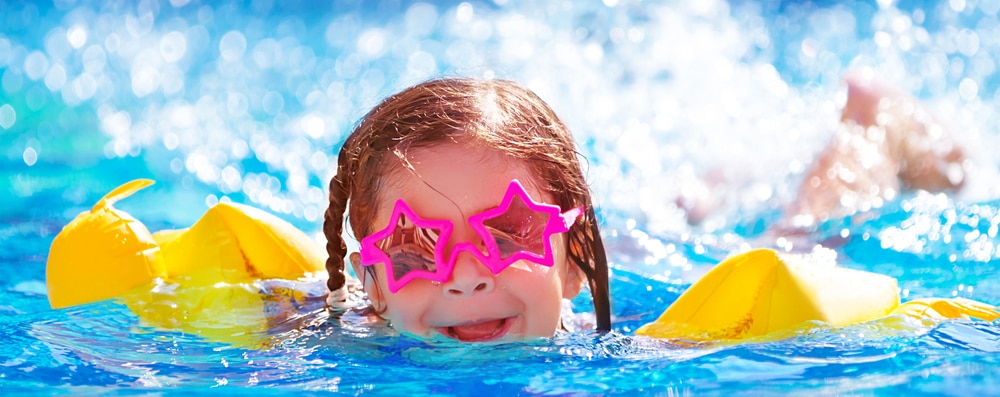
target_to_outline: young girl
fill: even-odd
[[[597,330],[610,330],[607,262],[591,198],[570,132],[549,107],[532,92],[512,82],[500,80],[442,79],[420,84],[393,95],[370,111],[343,145],[330,186],[330,204],[323,224],[329,255],[327,262],[331,306],[344,299],[346,244],[341,236],[345,213],[354,235],[362,242],[361,253],[350,253],[350,262],[361,281],[375,311],[402,331],[426,337],[438,334],[465,341],[552,335],[560,326],[561,300],[575,297],[586,282],[593,298]],[[443,224],[450,234],[431,225]]]

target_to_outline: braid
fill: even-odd
[[[345,272],[345,263],[344,259],[347,254],[347,247],[342,235],[344,223],[344,218],[350,193],[349,183],[350,174],[347,147],[345,144],[338,158],[338,166],[336,175],[331,179],[329,189],[329,198],[330,202],[324,217],[323,231],[327,239],[328,258],[326,262],[326,268],[328,275],[327,286],[330,292],[327,300],[329,305],[334,308],[343,308],[347,295],[344,288],[346,281]]]

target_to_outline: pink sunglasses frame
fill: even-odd
[[[499,205],[492,209],[470,216],[468,222],[484,243],[485,253],[468,241],[457,243],[452,249],[451,256],[445,261],[444,252],[455,225],[451,221],[426,219],[420,217],[401,199],[396,201],[387,227],[361,239],[360,258],[362,266],[372,266],[383,263],[390,292],[395,293],[413,280],[419,278],[443,283],[449,280],[458,257],[463,252],[468,252],[474,256],[494,274],[498,274],[512,264],[520,260],[525,260],[549,267],[553,266],[553,259],[550,237],[554,234],[567,232],[570,228],[583,213],[583,207],[577,207],[562,213],[559,206],[534,201],[517,179],[512,179]],[[529,209],[550,215],[542,234],[544,249],[542,254],[522,250],[502,259],[498,244],[483,222],[502,215],[508,211],[515,197],[520,199]],[[392,235],[398,226],[400,215],[405,215],[416,227],[439,230],[438,239],[435,243],[434,256],[437,271],[413,270],[396,279],[390,257],[376,244]]]

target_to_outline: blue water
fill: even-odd
[[[294,390],[411,395],[529,394],[552,395],[627,394],[916,394],[989,395],[1000,389],[1000,324],[968,321],[919,322],[894,319],[836,329],[822,327],[781,340],[718,346],[679,346],[630,334],[655,317],[701,274],[732,252],[763,246],[800,250],[818,242],[835,249],[842,265],[898,277],[902,299],[961,296],[1000,305],[1000,166],[997,103],[1000,98],[1000,1],[890,2],[681,1],[657,3],[617,0],[598,2],[442,2],[438,3],[267,1],[222,4],[192,1],[93,2],[65,0],[38,4],[0,0],[0,184],[5,191],[0,207],[0,387],[5,393],[116,394],[239,390],[264,394]],[[141,176],[159,183],[118,205],[156,230],[187,226],[219,199],[248,203],[274,212],[316,237],[337,147],[354,122],[379,99],[417,81],[444,75],[497,76],[523,82],[547,100],[574,131],[585,155],[613,264],[612,290],[615,331],[608,334],[570,333],[539,341],[486,346],[445,345],[411,339],[351,317],[329,322],[324,311],[311,312],[242,341],[222,343],[142,324],[121,302],[109,301],[63,310],[49,310],[44,286],[47,248],[61,227],[117,184]],[[798,241],[770,240],[761,232],[794,194],[798,178],[835,127],[844,93],[838,82],[846,71],[865,67],[924,102],[965,143],[974,166],[964,191],[951,195],[910,192],[874,211],[872,218],[833,220]],[[706,174],[725,177],[714,193],[724,204],[697,227],[688,225],[677,197],[702,188]]]

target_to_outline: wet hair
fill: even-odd
[[[549,106],[533,92],[511,81],[449,78],[428,81],[406,89],[385,99],[364,116],[340,149],[336,174],[330,181],[330,200],[323,225],[329,256],[326,265],[329,274],[328,289],[338,293],[346,281],[344,272],[347,247],[342,235],[345,212],[355,237],[371,235],[371,222],[375,219],[380,191],[391,173],[398,172],[409,164],[405,156],[409,149],[432,146],[444,142],[460,142],[482,146],[524,163],[535,177],[535,183],[554,197],[563,210],[583,206],[584,214],[567,233],[568,257],[586,276],[594,304],[598,330],[611,330],[607,260],[590,193],[571,134]]]

